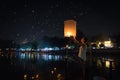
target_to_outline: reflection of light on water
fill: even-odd
[[[108,68],[110,68],[110,65],[112,69],[115,69],[116,68],[115,61],[112,59],[106,59],[105,63],[105,67]]]
[[[110,68],[110,65],[113,71],[116,67],[115,62],[115,61],[106,61],[106,68]]]
[[[107,60],[105,63],[106,68],[110,68],[110,61]]]
[[[114,59],[108,58],[99,57],[97,60],[97,66],[99,67],[103,67],[110,68],[110,65],[113,70],[114,68],[115,70],[116,66]]]
[[[20,58],[23,59],[33,59],[34,58],[34,54],[28,53],[20,53]]]
[[[38,53],[36,57],[37,59],[38,61],[40,56]]]
[[[57,61],[58,60],[62,60],[62,56],[58,55],[45,54],[43,54],[42,57],[42,59],[47,61],[48,60],[53,60]]]
[[[31,58],[34,59],[34,54],[31,54]]]
[[[20,57],[21,59],[25,59],[25,53],[21,53]]]
[[[19,56],[20,59],[38,59],[36,60],[42,59],[46,61],[50,60],[48,61],[54,60],[55,61],[62,60],[62,56],[60,55],[55,54],[57,55],[54,54],[46,54],[32,53],[20,53]]]
[[[48,59],[51,60],[52,59],[52,55],[48,55]]]
[[[100,59],[97,60],[97,65],[98,67],[102,67],[102,63]]]

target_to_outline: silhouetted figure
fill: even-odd
[[[79,49],[78,56],[79,60],[82,65],[83,76],[81,77],[83,77],[82,80],[85,80],[85,76],[86,62],[86,58],[87,46],[86,42],[87,42],[86,38],[84,37],[83,36],[79,42],[78,40],[74,38],[74,42],[78,45],[79,45]]]

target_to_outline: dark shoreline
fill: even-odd
[[[97,53],[103,52],[101,53],[106,52],[111,52],[112,54],[112,52],[116,53],[120,52],[120,48],[109,48],[107,49],[96,49],[88,50],[90,53],[90,51],[93,52],[99,52]]]

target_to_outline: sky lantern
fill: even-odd
[[[70,37],[71,36],[76,37],[76,21],[74,20],[68,20],[64,21],[64,37]]]

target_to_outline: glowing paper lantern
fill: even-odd
[[[66,37],[70,37],[71,36],[76,37],[76,21],[72,20],[67,20],[65,21],[64,22],[64,36]]]

